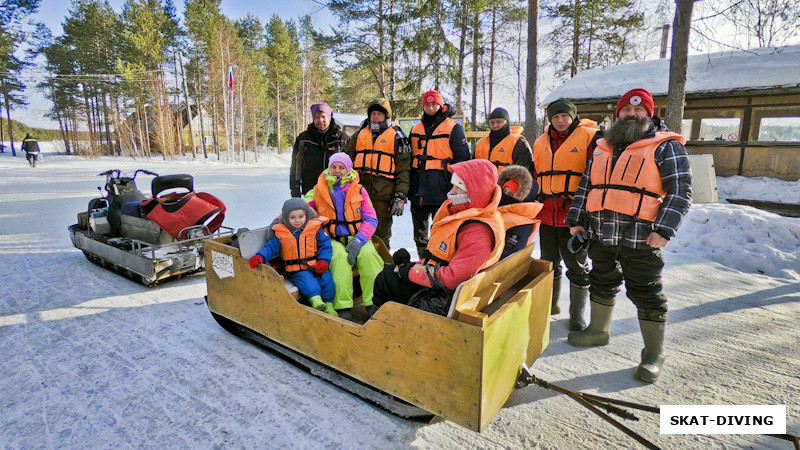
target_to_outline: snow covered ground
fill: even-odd
[[[202,276],[179,280],[149,289],[91,264],[72,246],[66,229],[103,183],[95,174],[114,167],[130,173],[141,167],[160,173],[192,173],[197,189],[215,194],[228,205],[226,226],[255,228],[267,224],[288,195],[288,155],[262,154],[259,163],[119,158],[89,159],[46,153],[35,170],[8,153],[0,154],[0,361],[0,448],[193,448],[197,447],[402,448],[605,448],[636,447],[635,442],[565,396],[533,386],[515,392],[487,429],[481,435],[439,419],[430,424],[399,419],[225,332],[212,320],[204,304],[205,282]],[[535,375],[562,386],[647,404],[787,404],[788,433],[800,435],[800,340],[800,219],[785,218],[745,206],[724,204],[694,205],[677,237],[666,247],[665,289],[671,303],[663,378],[651,386],[637,381],[632,376],[642,346],[634,306],[620,294],[609,346],[579,350],[566,344],[566,314],[553,317],[550,346],[533,367]],[[626,424],[663,448],[792,448],[790,443],[765,436],[735,435],[659,435],[657,414],[640,413],[641,421]],[[800,202],[800,182],[734,177],[717,179],[721,198],[733,197]],[[413,249],[409,212],[395,222],[392,246]],[[149,192],[149,177],[141,177],[139,187]],[[46,152],[57,148],[43,143]]]

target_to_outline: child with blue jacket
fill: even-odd
[[[332,255],[332,242],[322,227],[328,219],[318,215],[306,202],[298,198],[291,198],[284,203],[279,222],[271,227],[275,234],[249,261],[251,269],[280,254],[284,262],[286,275],[315,309],[337,316],[333,303],[335,292],[334,280],[329,268]]]

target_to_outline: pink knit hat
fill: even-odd
[[[342,152],[338,152],[333,154],[329,159],[329,163],[328,167],[330,167],[333,163],[338,162],[343,164],[346,168],[348,172],[352,170],[353,164],[351,159],[346,153]]]

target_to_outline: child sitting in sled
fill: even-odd
[[[362,301],[368,312],[372,313],[374,280],[384,267],[383,260],[370,240],[377,226],[378,219],[367,192],[359,183],[359,178],[347,153],[339,152],[329,157],[329,168],[321,174],[315,187],[306,194],[305,199],[320,215],[331,218],[324,230],[331,236],[333,251],[330,268],[335,282],[334,308],[338,311],[340,317],[351,320],[354,294],[352,272],[353,266],[359,270]]]
[[[314,308],[332,315],[337,316],[333,303],[335,290],[333,276],[329,270],[332,254],[331,241],[323,229],[323,224],[328,220],[324,217],[318,217],[314,210],[302,199],[294,198],[286,201],[283,206],[279,222],[271,227],[275,235],[249,261],[251,268],[255,268],[279,254],[283,260],[286,275]]]

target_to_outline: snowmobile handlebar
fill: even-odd
[[[122,178],[120,169],[111,169],[101,173],[97,176],[104,176],[110,179],[118,179]],[[134,175],[129,179],[134,180],[140,172],[146,174],[144,175],[158,176],[158,174],[148,170],[144,169],[139,169],[134,172]]]

